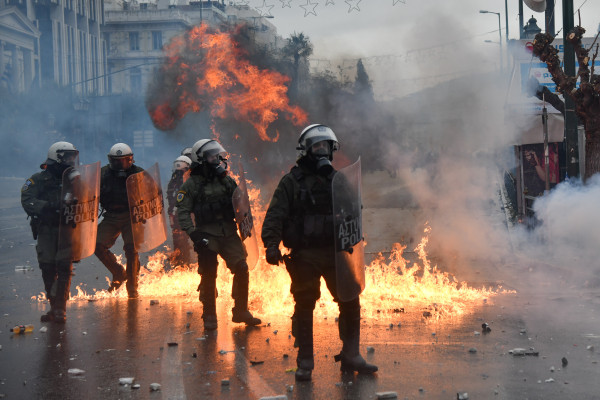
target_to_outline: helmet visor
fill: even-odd
[[[183,161],[180,161],[178,160],[173,163],[173,171],[178,170],[183,171],[185,171],[189,170],[189,164]]]
[[[223,147],[216,141],[212,141],[207,143],[199,150],[202,155],[202,159],[208,163],[213,164],[217,164],[221,161],[227,159],[227,153]]]
[[[58,151],[57,152],[57,160],[59,164],[69,166],[75,166],[79,165],[79,157],[78,159],[79,151],[77,150],[60,150]]]
[[[127,155],[119,157],[109,156],[110,165],[111,169],[116,170],[127,170],[132,167],[133,161],[133,155]]]

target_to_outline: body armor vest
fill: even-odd
[[[221,179],[217,178],[210,180],[206,179],[204,176],[200,176],[200,186],[199,195],[195,202],[193,212],[194,213],[196,226],[219,221],[231,221],[235,217],[232,200],[233,191],[235,190],[235,183],[231,178],[225,177]]]
[[[282,238],[284,246],[291,248],[316,247],[329,246],[333,245],[334,236],[332,202],[332,181],[335,171],[327,177],[318,177],[314,175],[305,175],[298,166],[292,168],[291,173],[297,183],[291,209],[291,214],[284,224]]]
[[[126,171],[126,177],[118,177],[116,172],[112,170],[108,165],[102,168],[101,176],[100,199],[100,203],[105,210],[109,212],[127,212],[129,208],[126,183],[127,177],[135,173],[142,171],[142,169],[134,166]]]

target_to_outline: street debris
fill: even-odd
[[[150,386],[150,391],[159,391],[161,389],[161,385],[158,383],[151,383]]]
[[[509,354],[511,354],[515,356],[538,356],[539,354],[540,353],[533,348],[526,349],[522,348],[515,348],[510,350],[509,349]]]
[[[132,385],[135,379],[134,377],[122,377],[124,378],[119,378],[119,384],[122,385]]]
[[[589,345],[585,348],[590,351],[594,351],[594,347],[593,345]]]
[[[286,373],[295,372],[297,371],[297,367],[291,367],[293,368],[289,368],[285,370]]]
[[[142,386],[139,384],[133,384],[132,387],[132,389],[138,389]]]
[[[547,379],[544,381],[547,383],[551,383],[556,381],[552,378]]]
[[[469,349],[469,353],[472,353],[473,354],[477,352],[477,349],[473,347]]]
[[[251,360],[250,362],[252,366],[257,365],[263,364],[265,362],[263,361],[253,361]]]
[[[468,400],[469,398],[468,393],[466,392],[462,393],[457,393],[457,400]]]
[[[397,399],[398,397],[397,392],[387,391],[389,392],[376,392],[376,395],[377,399]]]
[[[40,328],[39,331],[39,332],[43,333],[47,332],[47,328],[48,327],[44,326]]]
[[[275,395],[277,396],[272,396],[262,397],[258,400],[287,400],[287,396],[285,395]]]
[[[479,336],[481,333],[478,331],[474,331],[474,336]]]
[[[423,317],[427,318],[432,316],[431,312],[427,311],[425,311],[422,313]]]
[[[82,375],[86,372],[85,371],[77,368],[72,368],[67,370],[69,375],[73,375],[77,376]]]
[[[179,346],[178,345],[178,343],[176,342],[169,342],[167,343],[169,347]]]
[[[286,388],[287,392],[293,392],[294,388],[294,385],[286,385]]]
[[[150,304],[151,306],[154,305],[159,304],[159,300],[150,300]]]
[[[563,368],[567,366],[568,364],[568,359],[567,361],[566,357],[562,357],[561,361],[562,363]]]
[[[228,378],[226,379],[222,379],[221,382],[221,386],[229,386],[230,382]]]
[[[485,334],[491,332],[491,329],[488,323],[483,323],[482,326],[482,332]]]

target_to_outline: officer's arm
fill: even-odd
[[[40,190],[41,188],[39,184],[36,184],[34,176],[26,181],[21,190],[21,202],[22,206],[28,215],[33,215],[40,216],[43,214],[43,210],[48,204],[48,202],[43,200],[39,199],[40,195]]]
[[[177,206],[177,217],[179,224],[184,231],[189,234],[193,232],[195,229],[191,216],[193,209],[193,204],[194,202],[193,197],[193,192],[190,191],[192,185],[190,184],[191,180],[189,180],[182,185],[176,196]]]
[[[279,248],[279,244],[282,239],[282,234],[284,221],[289,217],[293,198],[293,183],[288,176],[284,176],[277,187],[274,193],[266,213],[262,229],[261,235],[265,248],[274,247]]]
[[[175,206],[175,195],[176,197],[175,189],[177,182],[176,176],[177,175],[173,174],[168,184],[167,188],[167,192],[168,210],[167,210],[169,214],[172,214]]]

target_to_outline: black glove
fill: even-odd
[[[195,231],[194,231],[189,235],[191,239],[194,244],[194,248],[197,252],[198,250],[199,249],[206,248],[208,244],[208,239],[207,234],[206,234],[197,230]]]
[[[266,249],[266,260],[269,264],[274,265],[278,265],[283,258],[281,253],[278,247],[270,247]]]

